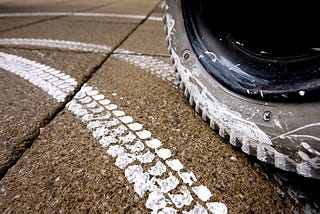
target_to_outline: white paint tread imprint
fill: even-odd
[[[19,17],[39,17],[44,16],[48,17],[53,16],[66,16],[87,17],[102,17],[117,18],[132,19],[136,19],[141,20],[146,19],[154,21],[162,21],[162,17],[156,17],[150,16],[148,17],[144,15],[121,14],[107,13],[99,13],[79,12],[22,12],[20,13],[0,13],[0,18]]]
[[[172,157],[171,150],[164,148],[160,140],[153,137],[150,131],[143,129],[143,124],[135,122],[132,117],[127,115],[102,94],[88,85],[84,85],[71,101],[67,104],[66,108],[80,118],[82,122],[86,124],[87,128],[92,134],[107,151],[109,155],[115,158],[115,165],[123,170],[128,182],[133,184],[135,192],[141,197],[146,197],[146,208],[155,213],[227,213],[227,207],[222,202],[212,202],[212,195],[209,189],[205,186],[197,184],[196,176],[192,172],[187,170],[179,160]],[[60,71],[45,65],[17,56],[0,52],[0,67],[6,70],[22,77],[45,91],[59,102],[63,102],[68,95],[73,92],[77,84],[76,80]],[[118,54],[117,56],[124,55],[129,58],[119,58],[145,69],[150,68],[141,63],[141,56],[137,55],[138,57],[131,61],[130,54]],[[151,56],[147,60],[149,64],[155,63],[161,65],[157,68],[160,72],[165,63],[161,61],[153,60]],[[68,49],[68,43],[55,43],[56,45],[67,44],[63,47]],[[166,69],[171,72],[169,65]]]
[[[227,213],[227,209],[226,205],[220,202],[212,202],[212,195],[209,189],[203,185],[197,184],[196,176],[190,171],[186,169],[180,161],[172,156],[170,150],[163,147],[163,143],[158,139],[153,137],[151,132],[143,128],[143,124],[135,122],[132,117],[127,115],[108,99],[97,90],[88,85],[84,85],[79,92],[75,95],[74,99],[67,104],[67,109],[80,118],[82,122],[86,124],[88,129],[92,134],[107,151],[109,155],[115,158],[115,165],[124,171],[124,173],[129,183],[133,184],[134,190],[141,198],[146,197],[146,202],[145,206],[154,213]]]
[[[0,45],[8,47],[25,46],[34,46],[38,47],[49,48],[72,51],[76,51],[94,53],[106,54],[111,52],[112,48],[108,46],[89,43],[84,43],[80,42],[59,40],[43,39],[37,39],[15,38],[4,38],[0,40]],[[136,52],[119,48],[120,49],[115,50],[111,57],[121,60],[141,68],[154,74],[163,79],[168,81],[176,86],[180,84],[179,77],[170,64],[151,56],[147,56]]]
[[[77,85],[77,83],[75,79],[49,66],[42,64],[17,56],[0,52],[0,68],[6,70],[19,76],[40,88],[45,92],[50,95],[59,102],[64,102],[66,97],[72,93]]]

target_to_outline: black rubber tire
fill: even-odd
[[[167,0],[163,7],[165,15],[164,20],[166,24],[166,37],[169,51],[175,68],[179,74],[181,79],[180,86],[197,112],[202,115],[202,118],[208,122],[212,128],[229,141],[233,145],[240,148],[247,154],[256,156],[261,161],[272,164],[281,169],[295,172],[301,176],[320,179],[320,113],[319,115],[320,104],[319,100],[315,99],[305,100],[302,99],[298,102],[286,101],[281,103],[279,99],[269,99],[265,100],[254,96],[247,96],[242,93],[227,86],[212,74],[212,72],[201,59],[200,53],[195,50],[194,42],[193,38],[188,31],[183,13],[182,0]],[[222,60],[221,55],[213,54],[211,60]],[[315,77],[315,84],[320,85],[319,79]],[[305,95],[301,90],[299,96]]]

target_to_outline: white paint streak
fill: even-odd
[[[107,147],[111,144],[114,144],[118,142],[116,138],[113,136],[103,136],[99,141],[99,142],[103,147]]]
[[[156,181],[160,187],[160,188],[163,193],[167,193],[172,190],[173,190],[178,186],[179,182],[179,180],[174,176],[170,173],[168,178],[161,180],[162,179],[157,179]]]
[[[28,81],[34,85],[40,88],[49,95],[50,95],[59,102],[64,102],[65,98],[73,92],[77,84],[76,80],[72,78],[68,75],[66,75],[55,69],[45,65],[20,57],[13,55],[0,52],[0,68],[10,72],[19,76]]]
[[[129,183],[132,183],[137,181],[141,178],[136,175],[143,175],[143,168],[139,165],[132,165],[134,166],[129,166],[125,171],[125,175]]]
[[[27,12],[21,13],[2,13],[0,14],[0,18],[19,17],[42,17],[61,16],[69,16],[88,17],[102,17],[115,18],[134,19],[142,20],[147,18],[145,15],[138,15],[124,14],[104,13],[94,13],[74,12]],[[162,17],[156,17],[150,16],[149,18],[148,16],[148,20],[155,21],[162,21]]]
[[[107,151],[107,152],[110,156],[115,157],[122,153],[124,153],[124,148],[119,145],[112,145],[114,146],[110,146],[108,150]]]
[[[138,123],[131,123],[133,124],[128,124],[129,129],[131,129],[133,131],[137,131],[142,130],[143,126],[142,124]]]
[[[139,155],[138,154],[137,158],[141,163],[150,163],[155,159],[155,155],[149,151],[148,150],[145,154]]]
[[[170,156],[171,158],[171,151],[168,149],[158,149],[160,150],[156,150],[156,154],[162,159],[165,160],[169,158]]]
[[[103,100],[104,99],[104,95],[100,94],[99,95],[93,96],[93,99],[98,101],[99,100]]]
[[[90,43],[86,43],[70,41],[59,40],[41,39],[34,39],[12,38],[6,38],[4,39],[0,39],[0,45],[9,46],[35,46],[47,48],[52,48],[62,50],[85,52],[101,53],[105,54],[110,52],[111,48],[107,46],[102,45],[98,45]],[[153,73],[159,77],[168,81],[175,85],[179,85],[180,81],[176,73],[170,64],[166,63],[151,56],[145,56],[139,53],[123,49],[117,49],[114,54],[110,56],[124,61],[139,67]],[[116,93],[113,94],[116,95]]]
[[[87,95],[95,97],[95,96],[99,94],[100,93],[96,90],[91,90],[87,92],[86,91]]]
[[[212,195],[210,191],[206,186],[201,185],[197,187],[192,187],[192,189],[197,196],[203,201],[205,202],[209,200],[210,199]]]
[[[162,144],[160,140],[156,139],[151,139],[153,140],[146,141],[147,146],[153,149],[155,149],[159,148]]]
[[[190,205],[193,200],[193,198],[190,193],[186,186],[182,186],[180,192],[180,194],[168,194],[170,198],[177,208],[182,208],[183,206]]]
[[[116,58],[124,61],[137,66],[141,68],[142,69],[150,71],[162,79],[170,81],[173,85],[178,85],[180,82],[176,72],[174,70],[171,65],[164,62],[153,57],[149,56],[141,55],[141,54],[122,49],[117,49],[113,55],[112,56]]]
[[[86,52],[101,53],[109,53],[111,50],[111,48],[107,46],[102,45],[98,45],[90,43],[86,43],[69,41],[58,40],[44,39],[34,39],[12,38],[6,38],[4,39],[0,39],[0,45],[11,46],[33,46],[46,47],[58,49],[63,50]]]
[[[149,209],[151,209],[155,214],[159,210],[166,207],[167,203],[164,196],[162,192],[158,191],[154,191],[150,193],[146,203],[146,207]]]
[[[79,100],[79,101],[83,103],[87,104],[93,101],[92,100],[90,97],[85,97]]]
[[[107,99],[103,99],[105,100],[99,100],[99,103],[105,106],[111,103],[111,101]]]
[[[146,205],[147,208],[156,212],[161,211],[175,212],[177,210],[166,207],[168,203],[173,204],[179,209],[190,204],[193,200],[187,187],[180,184],[178,180],[172,173],[178,173],[183,182],[191,187],[196,179],[193,174],[183,174],[179,171],[184,168],[182,164],[178,159],[171,160],[167,160],[166,163],[170,168],[160,161],[159,158],[166,159],[172,156],[170,150],[164,148],[158,149],[162,145],[161,141],[157,139],[145,140],[150,138],[152,134],[147,130],[142,130],[143,125],[136,123],[122,111],[118,110],[116,105],[112,104],[110,100],[106,99],[100,92],[85,84],[75,96],[73,100],[68,103],[66,108],[80,118],[86,124],[88,129],[99,142],[101,146],[106,148],[109,155],[115,158],[115,165],[124,170],[126,177],[130,183],[134,183],[134,190],[141,198],[147,192],[149,193]],[[105,53],[111,49],[108,47],[85,43],[51,40],[27,39],[0,39],[0,44],[5,45],[22,45],[39,46],[70,50],[86,52]],[[159,60],[149,57],[143,57],[136,55],[131,55],[132,52],[124,50],[118,50],[123,53],[114,54],[113,57],[119,58],[155,73],[160,77],[168,80],[172,82],[179,81],[171,66]],[[35,67],[41,71],[49,71],[46,73],[41,73],[40,77],[45,81],[49,82],[61,91],[67,94],[73,91],[77,83],[73,78],[49,67],[16,56],[10,55],[9,58],[16,60],[13,67],[23,63]],[[152,163],[156,163],[144,173],[141,166],[130,166],[135,160],[139,160],[141,164]],[[179,187],[180,186],[180,194],[174,194],[169,192]],[[135,136],[138,136],[141,140],[132,145],[127,144],[135,141]],[[50,95],[55,97],[51,90],[44,90]],[[8,64],[2,61],[6,58],[1,55],[2,64]],[[161,181],[160,176],[165,176],[168,178]],[[155,149],[156,156],[150,149]],[[142,155],[137,153],[145,151]],[[128,132],[128,128],[134,132]],[[144,142],[148,147],[144,147]],[[200,210],[198,205],[197,209]]]
[[[290,131],[288,132],[273,138],[271,139],[274,140],[279,138],[283,138],[287,136],[302,130],[309,128],[320,126],[320,122],[316,122],[318,123],[309,124],[298,128]]]
[[[125,112],[118,110],[116,110],[112,112],[115,116],[120,117],[125,115]],[[108,102],[108,104],[109,104],[109,103]]]
[[[198,196],[198,200],[202,200],[208,195],[204,186],[194,190],[193,185],[196,179],[192,172],[179,172],[184,167],[178,159],[166,160],[166,164],[171,168],[169,168],[159,159],[167,159],[171,154],[171,150],[164,148],[159,148],[162,144],[160,140],[154,138],[146,141],[145,138],[150,138],[152,134],[148,130],[136,131],[127,128],[131,124],[126,124],[126,119],[119,119],[125,117],[125,112],[117,110],[110,110],[110,105],[117,109],[117,106],[111,103],[105,106],[98,101],[95,101],[93,97],[102,97],[98,91],[85,84],[72,101],[67,104],[67,109],[80,117],[94,137],[98,139],[100,144],[107,149],[107,153],[115,159],[115,165],[124,171],[126,177],[129,183],[133,183],[135,192],[141,197],[148,193],[147,198],[146,207],[154,212],[158,212],[166,213],[165,211],[174,213],[176,209],[180,210],[191,204],[194,199],[190,193],[191,189],[205,194],[205,196]],[[147,169],[145,173],[141,165],[131,165],[139,161],[142,165],[146,164]],[[102,106],[104,107],[104,111],[96,114],[94,110]],[[183,182],[181,184],[174,174],[179,175]],[[180,188],[180,193],[176,194],[176,188]],[[193,210],[202,210],[199,206]],[[167,205],[174,206],[171,210]],[[138,136],[141,140],[136,140]]]
[[[158,212],[158,214],[177,214],[177,210],[171,207],[165,207],[165,208]]]
[[[207,210],[202,206],[198,203],[197,203],[195,207],[190,211],[186,212],[188,211],[183,211],[183,214],[208,214]],[[215,214],[219,214],[217,213],[212,213]]]
[[[105,108],[111,111],[112,110],[118,109],[117,108],[117,106],[113,104],[109,104],[109,105],[104,106],[107,107]]]
[[[179,175],[181,179],[182,179],[184,183],[189,184],[187,185],[192,186],[197,180],[194,174],[195,173],[189,172],[179,172]]]
[[[136,138],[136,136],[131,132],[130,132],[125,136],[121,136],[119,137],[120,141],[126,144],[126,143],[133,142]]]
[[[164,173],[166,172],[166,167],[161,161],[157,161],[156,165],[150,168],[148,171],[149,174],[155,176],[160,176]]]
[[[143,131],[136,132],[136,133],[140,139],[147,139],[151,137],[151,132],[146,130],[141,130]]]
[[[146,173],[144,173],[142,167],[138,165],[134,165],[132,166],[128,166],[126,170],[125,171],[125,175],[129,183],[134,183],[134,189],[137,194],[141,197],[143,197],[144,193],[149,190],[151,191],[156,189],[156,188],[153,181],[149,180],[149,175]]]
[[[126,148],[130,150],[132,152],[130,153],[135,153],[143,151],[145,147],[143,143],[141,141],[137,141],[134,145],[126,145]]]
[[[179,171],[184,168],[183,167],[182,163],[177,159],[173,159],[175,160],[167,160],[166,162],[172,170],[177,171]]]
[[[132,123],[133,122],[133,118],[130,116],[123,116],[125,117],[121,117],[119,118],[121,122],[126,123],[124,124]]]
[[[125,169],[129,164],[136,160],[137,157],[135,155],[127,153],[119,153],[116,159],[115,165],[121,169]],[[109,152],[108,153],[109,155]]]
[[[154,17],[150,16],[149,18],[148,16],[148,20],[155,21],[163,21],[163,18],[161,17]]]
[[[211,202],[213,203],[208,203],[206,204],[211,213],[218,214],[227,214],[228,212],[228,210],[225,204],[220,202]]]

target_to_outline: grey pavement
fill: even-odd
[[[167,213],[184,212],[203,213],[217,211],[224,214],[226,207],[229,213],[308,213],[317,212],[319,200],[311,188],[301,189],[286,184],[307,183],[312,186],[319,183],[273,169],[256,161],[234,148],[212,131],[190,105],[178,87],[179,80],[171,66],[163,31],[164,26],[160,19],[162,15],[160,7],[162,0],[142,0],[46,1],[33,0],[29,1],[0,0],[0,213],[143,213],[160,212]]]

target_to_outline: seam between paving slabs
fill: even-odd
[[[5,30],[0,30],[0,33],[6,32],[14,30],[25,27],[40,23],[51,20],[60,19],[58,18],[68,17],[64,15],[57,15],[57,16],[45,18],[43,18],[40,20],[35,21],[30,23],[19,25],[11,28],[3,29]],[[81,10],[75,11],[76,12],[84,12],[93,10],[103,6],[105,6],[113,3],[106,3],[98,6],[97,6]]]
[[[10,28],[2,30],[0,30],[0,33],[7,32],[18,29],[20,28],[29,26],[40,23],[50,20],[53,20],[61,17],[59,16],[55,17],[44,18],[40,20],[35,21],[30,23],[20,25]]]
[[[54,111],[52,115],[48,117],[43,119],[40,124],[43,124],[43,128],[47,126],[50,122],[54,120],[58,114],[64,110],[66,106],[74,97],[80,90],[83,85],[90,80],[93,76],[102,66],[114,52],[117,49],[137,30],[139,26],[143,24],[148,18],[156,9],[161,2],[163,0],[160,0],[152,10],[148,13],[144,19],[143,19],[138,23],[136,25],[115,47],[111,49],[111,50],[101,61],[101,62],[92,68],[88,76],[87,76],[76,86],[74,91],[66,97],[64,101],[61,106],[60,106]],[[2,179],[7,173],[18,161],[24,153],[25,152],[31,147],[35,140],[39,137],[40,133],[40,131],[38,131],[27,138],[21,141],[20,143],[27,141],[26,147],[18,153],[16,158],[12,160],[4,167],[3,171],[0,175],[0,182]],[[42,20],[24,25],[23,24],[23,27],[31,25],[36,23],[40,23],[45,21],[50,20],[61,18],[61,16],[57,16],[59,17],[52,17]],[[20,27],[15,27],[14,29],[22,27],[22,26],[18,26]],[[13,30],[13,28],[9,30],[4,30],[7,31]],[[2,32],[1,30],[0,33]]]

